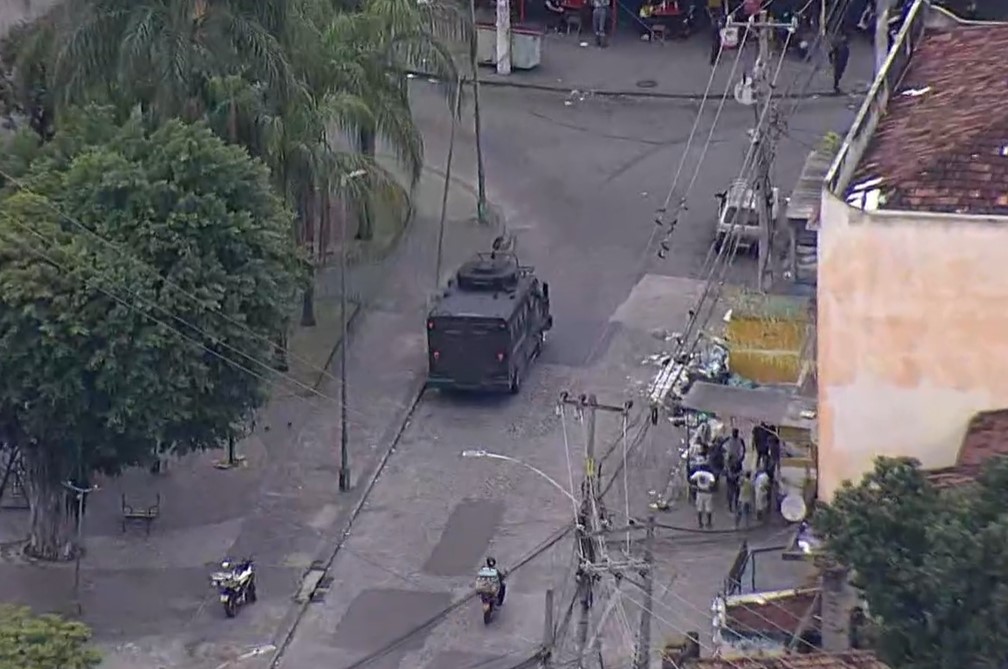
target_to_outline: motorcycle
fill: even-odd
[[[250,559],[237,562],[223,560],[220,565],[221,571],[215,572],[211,575],[211,586],[217,589],[226,617],[233,618],[236,614],[239,606],[249,603],[254,603],[257,599],[254,562]]]
[[[480,596],[484,624],[490,623],[497,608],[502,605],[505,593],[504,585],[498,571],[494,568],[484,567],[479,572],[477,576],[476,591]]]

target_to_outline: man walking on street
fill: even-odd
[[[710,472],[702,468],[694,473],[690,478],[690,483],[696,488],[696,506],[698,517],[698,524],[701,529],[705,528],[704,521],[706,517],[706,528],[712,528],[712,520],[713,490],[717,478]]]
[[[850,54],[849,45],[849,41],[846,32],[841,32],[830,52],[830,59],[833,71],[833,85],[834,93],[838,95],[842,92],[840,88],[840,82],[847,66]]]
[[[597,46],[604,47],[606,38],[606,27],[608,16],[609,0],[592,0],[592,22]]]
[[[745,472],[742,476],[736,508],[735,523],[735,527],[739,528],[740,524],[744,521],[746,529],[749,528],[755,497],[755,493],[753,480],[751,472]]]

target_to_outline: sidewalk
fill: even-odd
[[[93,628],[109,669],[147,667],[215,669],[259,649],[280,645],[299,608],[291,601],[310,567],[328,562],[375,470],[392,447],[421,386],[425,363],[424,311],[435,286],[434,263],[443,180],[437,168],[426,171],[416,190],[416,217],[395,251],[381,261],[354,267],[349,288],[363,306],[351,327],[351,353],[348,362],[351,492],[339,494],[339,409],[336,401],[286,392],[259,413],[256,432],[238,446],[245,466],[224,471],[213,466],[225,453],[207,453],[171,462],[165,476],[134,470],[104,484],[89,500],[81,588],[83,619]],[[40,611],[70,611],[74,565],[41,565],[27,562],[9,547],[0,553],[0,600],[25,603]],[[254,555],[258,565],[261,598],[232,621],[224,617],[206,580],[216,561],[227,555]],[[475,192],[462,179],[453,182],[449,195],[443,266],[445,273],[488,243],[494,230],[474,222]],[[138,505],[150,504],[161,495],[161,515],[146,537],[143,527],[119,528],[121,496]],[[424,122],[430,164],[437,166],[445,154],[444,129],[435,109]],[[1,511],[0,543],[22,539],[26,512]],[[457,141],[455,174],[471,175],[470,165],[462,136]],[[339,383],[332,375],[323,376],[320,391],[331,400],[338,399]]]
[[[513,71],[511,75],[501,76],[488,67],[480,69],[481,83],[492,86],[507,86],[556,91],[576,95],[627,96],[690,100],[702,97],[710,72],[710,41],[706,32],[702,31],[685,40],[670,40],[662,44],[641,41],[626,25],[620,27],[608,48],[600,49],[595,46],[590,35],[547,34],[544,39],[541,66],[531,71]],[[841,86],[847,92],[864,93],[872,82],[873,58],[871,45],[860,37],[852,41],[850,62]],[[735,78],[728,78],[738,51],[725,51],[710,89],[712,97],[722,95],[729,81],[738,81],[744,71],[750,70],[756,55],[756,44],[751,39],[741,56]],[[805,62],[789,53],[782,66],[778,91],[783,92],[793,81],[792,94],[805,90],[809,75],[815,68],[814,62]],[[832,94],[832,76],[830,66],[824,63],[815,74],[807,90],[807,95],[818,96]],[[621,13],[620,20],[625,23],[627,19]]]

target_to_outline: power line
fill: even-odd
[[[165,276],[155,267],[121,244],[115,243],[71,215],[45,195],[33,190],[21,180],[0,167],[0,177],[17,186],[18,190],[36,198],[39,202],[95,240],[108,247],[120,257],[127,258],[144,270],[146,274],[191,301],[202,309],[209,311],[258,341],[267,344],[274,352],[280,348],[277,343],[224,312],[219,306],[206,303],[171,279]],[[275,366],[236,348],[223,341],[218,341],[222,345],[261,367],[267,367],[270,372],[283,378],[309,393],[331,401],[335,400],[275,368]],[[337,376],[288,350],[287,354],[290,359],[301,364],[307,369],[332,380],[339,380]],[[216,339],[198,327],[173,314],[157,303],[149,302],[155,308],[211,340]],[[140,299],[137,293],[125,287],[121,287],[124,291]],[[41,233],[31,229],[32,234],[42,238]],[[341,341],[339,345],[344,346],[346,342]],[[47,238],[52,243],[53,238]]]

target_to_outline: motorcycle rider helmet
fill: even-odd
[[[226,570],[231,568],[231,563],[227,560],[225,560],[221,562],[221,568]]]
[[[492,569],[495,568],[496,564],[496,560],[492,557],[487,557],[486,559],[486,563],[487,567]]]

